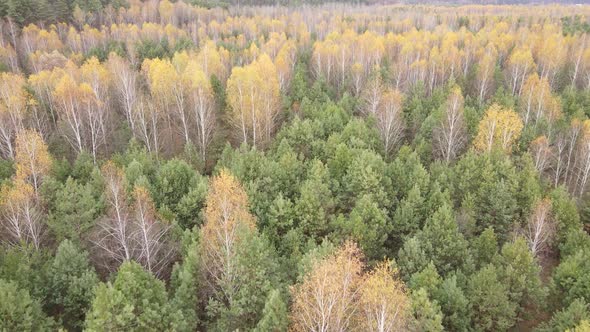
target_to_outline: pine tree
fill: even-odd
[[[502,283],[498,275],[498,270],[492,265],[488,265],[471,276],[467,286],[467,293],[470,303],[470,314],[473,328],[483,331],[504,331],[511,327],[515,322],[516,314],[516,304],[510,301],[508,290],[508,286]]]
[[[19,288],[16,283],[0,279],[0,297],[3,301],[0,301],[0,329],[4,331],[48,331],[54,328],[54,322],[45,315],[39,302],[31,297],[28,291]]]
[[[94,288],[98,283],[98,278],[92,267],[90,266],[86,252],[82,251],[69,240],[63,240],[58,248],[52,265],[49,270],[49,301],[52,309],[56,311],[57,315],[64,326],[69,329],[77,330],[83,327],[85,315],[89,308],[94,296]]]
[[[172,325],[171,315],[164,283],[158,280],[138,264],[134,262],[125,262],[120,268],[113,284],[106,284],[102,283],[97,287],[94,300],[86,319],[86,331],[111,331],[116,330],[139,331],[160,331],[169,329]]]

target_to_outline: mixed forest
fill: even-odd
[[[286,7],[148,0],[6,0],[0,6],[0,200],[0,331],[494,331],[585,332],[590,330],[590,5],[466,6],[323,4]]]

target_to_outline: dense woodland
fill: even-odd
[[[590,331],[590,25],[590,6],[368,6],[332,4],[315,7],[205,7],[170,1],[7,0],[0,27],[0,331],[378,331]]]

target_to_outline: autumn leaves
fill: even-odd
[[[385,331],[392,332],[406,329],[409,318],[410,301],[406,293],[404,285],[396,276],[396,271],[392,269],[389,262],[380,263],[373,269],[367,272],[360,249],[352,242],[346,242],[335,252],[325,257],[314,260],[310,269],[302,279],[300,283],[292,287],[293,303],[291,310],[292,325],[293,331],[346,331],[350,330],[367,331]]]
[[[327,331],[356,329],[370,331],[395,331],[404,328],[408,320],[409,301],[402,282],[398,280],[388,261],[384,262],[371,269],[365,266],[363,255],[355,243],[348,241],[333,253],[326,256],[314,258],[309,270],[302,277],[300,283],[292,287],[293,303],[291,310],[293,329],[297,331]],[[255,220],[248,210],[248,199],[246,193],[237,180],[224,168],[219,174],[211,179],[205,214],[205,223],[200,229],[200,244],[198,250],[200,257],[205,296],[217,298],[231,307],[245,282],[240,282],[243,272],[254,268],[241,266],[244,242],[257,233]]]

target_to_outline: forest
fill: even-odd
[[[382,5],[336,3],[292,6],[207,3],[160,0],[5,0],[0,5],[0,205],[0,331],[380,331],[495,331],[590,332],[590,5]]]

